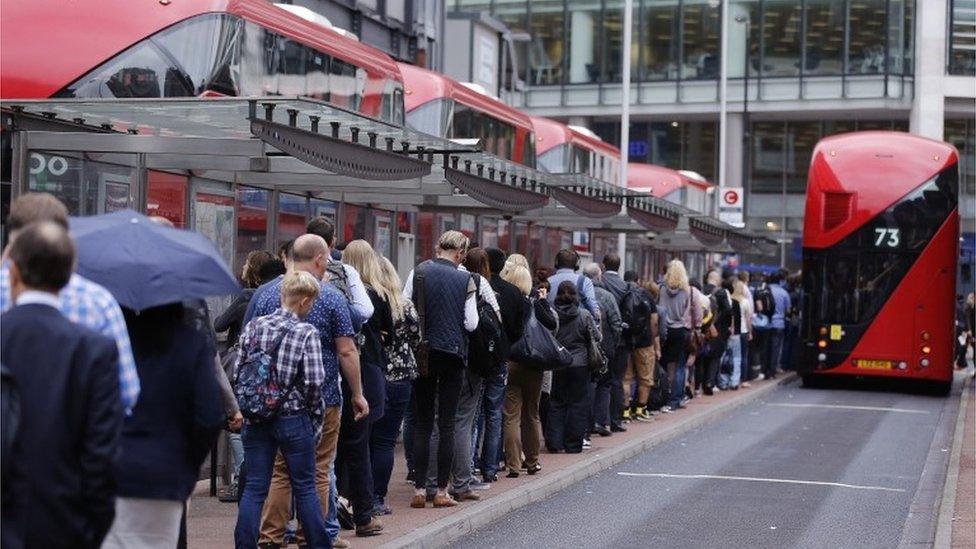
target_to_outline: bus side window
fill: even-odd
[[[316,50],[309,49],[306,58],[306,93],[309,97],[325,101],[330,101],[330,69],[331,57]]]

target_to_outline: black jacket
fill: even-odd
[[[98,548],[113,521],[116,490],[114,467],[118,454],[123,415],[119,389],[118,353],[115,342],[84,327],[71,323],[56,309],[39,303],[16,306],[0,317],[0,360],[15,376],[20,397],[21,410],[19,433],[13,452],[10,493],[12,503],[3,507],[2,547]]]
[[[524,331],[526,319],[529,315],[529,306],[526,299],[517,287],[501,278],[499,274],[491,274],[490,284],[496,295],[501,314],[503,327],[510,343],[514,343],[520,339]]]
[[[220,392],[215,374],[213,352],[204,336],[190,326],[181,325],[177,329],[168,348],[154,353],[142,352],[134,345],[135,356],[141,387],[140,397],[131,415],[125,419],[122,438],[122,451],[118,469],[119,495],[124,497],[181,501],[188,498],[197,480],[199,470],[225,419]]]
[[[556,304],[555,307],[559,322],[559,327],[556,334],[557,339],[573,356],[572,367],[585,367],[588,363],[588,351],[589,339],[591,331],[598,335],[592,316],[586,309],[574,304]]]
[[[246,288],[239,294],[225,311],[214,320],[214,328],[215,332],[219,333],[227,331],[227,345],[231,346],[237,343],[242,330],[244,317],[249,304],[257,288]]]

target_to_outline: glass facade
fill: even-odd
[[[952,0],[950,12],[950,39],[948,57],[948,73],[956,75],[976,75],[976,0]]]
[[[957,148],[959,155],[959,172],[962,190],[964,194],[970,195],[969,201],[972,195],[976,194],[976,121],[970,119],[945,119],[944,135],[945,140]]]
[[[748,64],[750,78],[879,75],[912,75],[915,0],[731,0],[729,31],[729,77],[742,78]],[[534,0],[530,1],[496,0],[489,2],[450,2],[451,9],[466,11],[489,11],[514,29],[528,31],[532,38],[524,49],[523,79],[531,86],[611,83],[621,81],[622,0]],[[633,18],[632,81],[714,80],[720,77],[721,55],[721,2],[709,0],[635,0]],[[976,0],[953,0],[953,43],[950,55],[950,72],[973,75],[976,46],[972,37],[976,23]]]
[[[632,122],[630,128],[629,161],[655,164],[678,170],[690,170],[698,173],[711,182],[717,177],[718,135],[718,124],[714,121],[694,121],[690,122],[666,121],[654,121],[652,122]],[[616,146],[620,145],[619,122],[595,122],[591,129],[605,141]]]

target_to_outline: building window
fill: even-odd
[[[601,71],[603,48],[603,44],[601,40],[600,24],[602,17],[599,1],[588,0],[583,2],[573,2],[568,5],[569,75],[568,84],[595,83],[601,81]]]
[[[850,38],[848,56],[848,73],[853,74],[872,74],[883,73],[885,68],[885,14],[886,0],[861,0],[851,3],[849,10],[849,18]]]
[[[945,123],[944,133],[946,141],[957,147],[959,155],[960,176],[962,192],[970,196],[969,200],[972,200],[971,196],[976,194],[976,123],[971,119],[947,119]]]
[[[493,8],[495,17],[506,25],[509,30],[514,33],[528,33],[528,14],[525,0],[495,0]],[[513,45],[518,79],[529,82],[528,67],[529,69],[528,54],[529,48],[527,42],[515,42]],[[503,75],[505,87],[513,88],[512,75],[513,67],[507,66],[507,74]]]
[[[838,75],[843,73],[845,16],[845,0],[807,0],[806,5],[805,33],[806,47],[803,62],[803,69],[805,75]]]
[[[800,59],[801,41],[802,3],[791,0],[772,0],[765,2],[762,39],[762,63],[760,73],[762,77],[796,76],[800,74],[801,63]]]
[[[948,64],[949,73],[956,75],[976,75],[976,0],[952,0],[950,16],[951,32],[949,57]]]
[[[629,161],[655,164],[673,169],[694,171],[710,181],[714,181],[717,175],[717,140],[718,124],[712,121],[699,121],[687,122],[672,121],[668,122],[635,122],[630,125]],[[600,122],[593,124],[592,130],[605,141],[615,146],[620,146],[619,122]],[[615,162],[610,162],[610,169],[615,170],[619,168]]]
[[[565,49],[564,33],[565,19],[562,0],[541,0],[532,2],[531,11],[530,28],[532,39],[528,49],[529,83],[533,85],[554,85],[562,82],[562,72]]]
[[[678,42],[672,38],[677,35],[677,27],[679,19],[678,8],[678,3],[674,2],[657,0],[647,0],[640,14],[640,32],[638,36],[642,37],[639,42],[640,58],[640,66],[638,71],[634,76],[639,79],[647,81],[666,80],[674,80],[677,76]]]
[[[720,76],[721,18],[720,3],[703,0],[684,0],[681,14],[681,79],[716,79]]]

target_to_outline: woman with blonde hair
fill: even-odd
[[[506,268],[513,268],[517,266],[521,266],[527,269],[530,269],[529,263],[527,259],[523,254],[513,253],[508,256],[505,263]],[[503,270],[501,274],[505,272],[504,268]]]
[[[340,433],[344,430],[349,434],[345,437],[340,434],[336,467],[337,473],[345,472],[350,480],[348,495],[357,518],[361,516],[360,509],[366,508],[372,510],[374,505],[373,480],[369,450],[373,425],[385,415],[387,354],[386,350],[394,329],[391,307],[391,293],[381,282],[381,270],[378,256],[369,243],[364,240],[354,240],[344,248],[341,260],[358,271],[375,312],[362,326],[359,338],[360,346],[360,365],[363,390],[369,404],[370,413],[368,417],[356,422],[352,415],[343,414]],[[375,517],[365,524],[357,524],[357,536],[377,535],[383,527]],[[343,380],[343,392],[349,390]]]
[[[543,378],[543,371],[510,361],[508,365],[508,382],[505,389],[503,411],[503,435],[505,460],[509,478],[516,478],[523,467],[531,476],[542,469],[538,461],[542,439],[542,427],[540,417],[540,402]],[[533,311],[537,320],[550,331],[557,328],[555,315],[546,298],[544,290],[529,298],[532,287],[532,277],[528,267],[509,262],[501,273],[503,279],[518,288],[526,302],[526,306],[522,308],[524,315],[519,325],[519,339]]]
[[[411,301],[403,297],[401,280],[392,264],[386,257],[379,257],[379,276],[375,282],[377,291],[387,296],[393,319],[393,329],[385,349],[387,357],[385,373],[386,385],[385,414],[373,425],[370,441],[370,453],[373,478],[374,512],[388,514],[390,510],[385,501],[394,464],[394,453],[401,426],[411,398],[412,382],[419,375],[414,353],[420,342],[419,317]]]
[[[694,293],[699,293],[690,287],[687,272],[683,263],[676,258],[669,263],[664,279],[664,284],[660,291],[659,303],[666,315],[667,335],[661,352],[671,386],[670,403],[660,410],[666,413],[682,406],[681,401],[684,394],[687,346],[693,330],[697,330],[701,326],[702,310]]]

